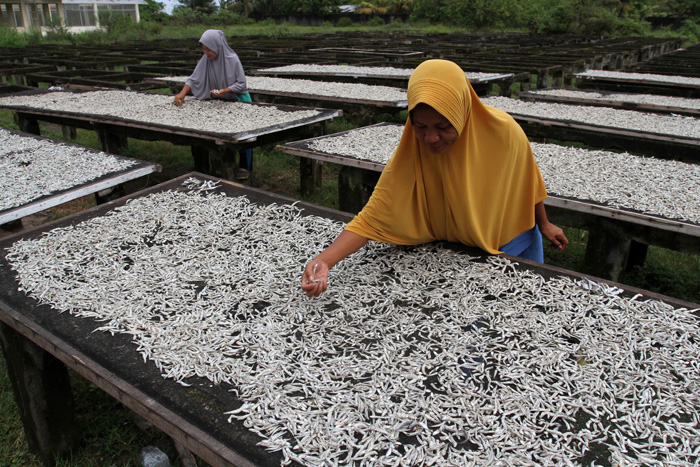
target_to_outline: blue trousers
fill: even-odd
[[[522,233],[517,236],[505,245],[499,248],[499,250],[507,254],[543,263],[544,261],[542,236],[536,224],[533,228]]]

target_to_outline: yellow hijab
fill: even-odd
[[[525,133],[513,118],[503,111],[484,105],[473,90],[463,70],[453,62],[442,60],[427,60],[414,69],[408,84],[408,112],[420,103],[428,104],[450,121],[460,136],[444,154],[433,154],[415,137],[409,117],[396,151],[385,167],[369,201],[358,215],[345,228],[368,239],[397,244],[421,244],[441,239],[479,247],[493,255],[501,252],[497,249],[535,225],[534,205],[547,197],[543,181]]]

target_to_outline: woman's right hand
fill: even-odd
[[[178,94],[174,97],[174,101],[175,105],[180,106],[183,104],[185,97],[185,95],[183,94]]]
[[[328,285],[327,282],[329,271],[328,263],[315,259],[306,265],[302,278],[301,287],[308,297],[317,297],[326,290]]]

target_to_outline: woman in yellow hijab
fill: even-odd
[[[385,167],[368,203],[331,245],[306,266],[302,279],[302,289],[310,296],[317,296],[327,289],[328,271],[337,263],[363,246],[368,240],[407,245],[443,240],[479,247],[491,254],[505,253],[543,262],[542,236],[549,240],[551,248],[563,250],[568,242],[562,230],[548,221],[543,202],[547,194],[527,137],[515,120],[503,111],[484,105],[473,90],[463,70],[453,62],[442,60],[427,60],[414,69],[408,84],[408,103],[409,117],[396,151]]]

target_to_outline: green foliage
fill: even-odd
[[[29,28],[29,30],[21,33],[14,28],[12,28],[4,24],[0,24],[0,47],[24,47],[28,45],[32,45],[41,43],[43,39],[41,31],[36,28]]]
[[[440,23],[473,30],[494,29],[504,30],[526,28],[529,32],[537,34],[625,35],[640,35],[649,32],[648,24],[643,20],[648,9],[643,5],[633,5],[612,0],[523,0],[516,2],[509,0],[415,0],[410,18],[412,22],[428,22],[434,24]]]
[[[673,297],[678,297],[694,303],[700,303],[700,287],[698,287],[698,277],[700,277],[700,256],[687,254],[655,247],[650,247],[644,265],[624,273],[620,279],[620,282]]]
[[[551,34],[566,33],[576,17],[575,4],[575,0],[557,0],[557,4],[551,5],[548,9],[543,3],[537,2],[529,2],[525,12],[525,16],[526,22],[529,32],[537,34]]]
[[[353,22],[350,17],[343,16],[345,17],[341,17],[336,23],[335,26],[338,27],[348,27],[353,26]]]
[[[522,23],[527,26],[529,32],[536,34],[574,34],[599,36],[604,35],[642,35],[648,33],[650,29],[649,24],[639,18],[647,16],[639,9],[640,5],[626,7],[608,0],[555,0],[549,6],[538,0],[530,0],[524,4],[522,15]]]
[[[131,18],[131,17],[119,13],[107,12],[99,12],[99,23],[106,31],[108,36],[117,37],[121,37],[135,24]]]
[[[325,16],[338,11],[337,6],[338,2],[335,0],[260,0],[254,2],[255,7],[254,12],[257,17],[274,16],[279,15],[302,14],[318,16]]]
[[[694,43],[700,41],[700,18],[696,19],[689,19],[685,21],[681,27],[674,33],[686,38],[689,42]]]
[[[28,45],[29,41],[25,34],[21,34],[15,29],[3,24],[0,27],[0,46],[5,47],[24,47]]]
[[[381,26],[385,24],[385,22],[381,17],[377,16],[376,16],[368,20],[365,24],[368,26],[374,27],[377,26]]]
[[[191,25],[197,23],[203,23],[202,19],[204,15],[200,12],[198,12],[188,7],[180,6],[173,9],[172,16],[172,22],[179,26],[184,26]]]
[[[206,15],[218,12],[218,4],[213,0],[178,0],[179,4],[184,7],[188,8],[203,15]]]
[[[255,0],[221,0],[220,4],[222,9],[229,9],[242,16],[247,18],[252,14],[255,9]]]
[[[268,18],[257,22],[257,25],[265,27],[266,26],[277,26],[277,21],[272,18]]]
[[[418,21],[423,21],[431,23],[439,23],[445,19],[441,10],[445,7],[449,0],[415,0],[410,18],[411,22]],[[447,23],[450,21],[444,21]]]
[[[72,34],[68,30],[60,19],[61,18],[50,18],[46,23],[46,33],[45,39],[52,42],[59,43],[68,43],[75,44],[75,40]]]
[[[165,22],[169,17],[164,10],[164,3],[153,0],[145,0],[146,3],[138,6],[139,10],[139,14],[142,21],[152,21]]]
[[[238,13],[230,9],[220,9],[217,15],[211,15],[211,17],[215,18],[217,23],[225,26],[229,25],[244,24],[248,19],[244,17]]]

